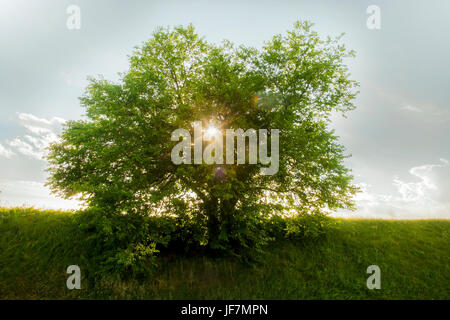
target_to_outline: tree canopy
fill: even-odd
[[[203,221],[207,224],[211,244],[231,233],[236,220],[259,219],[273,215],[312,214],[352,206],[352,196],[357,190],[351,183],[352,176],[343,163],[345,157],[344,148],[329,126],[331,112],[344,113],[354,108],[357,83],[351,80],[344,59],[355,54],[340,43],[340,37],[321,39],[308,22],[297,22],[291,30],[284,34],[275,36],[260,49],[234,45],[228,41],[218,44],[209,43],[197,34],[192,26],[160,29],[154,32],[152,38],[136,49],[130,57],[130,66],[117,83],[100,78],[92,80],[80,100],[86,111],[86,119],[67,122],[60,140],[49,148],[49,184],[54,191],[67,198],[79,195],[91,206],[103,208],[111,212],[142,215],[182,215]],[[279,129],[279,168],[275,175],[263,175],[260,170],[263,164],[175,164],[171,159],[171,151],[177,143],[171,139],[172,132],[180,127],[192,132],[192,123],[200,120],[205,128],[212,122],[219,131],[227,129],[266,129],[270,137],[273,129]]]

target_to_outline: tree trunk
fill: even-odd
[[[237,202],[237,199],[233,199],[225,200],[219,202],[219,199],[215,197],[211,197],[208,201],[204,203],[205,210],[208,220],[208,229],[209,247],[212,249],[218,249],[221,244],[219,240],[220,232],[224,231],[231,235],[233,222],[234,222],[235,206]]]
[[[208,242],[210,247],[213,248],[217,247],[220,228],[219,215],[219,206],[218,199],[212,196],[208,201],[204,203],[205,210],[208,220],[207,226],[208,228],[208,236],[209,240]]]

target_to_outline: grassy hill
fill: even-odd
[[[168,255],[161,257],[158,270],[152,278],[142,281],[135,279],[98,279],[92,284],[82,278],[82,289],[70,291],[66,288],[66,267],[73,264],[81,266],[82,275],[86,267],[83,254],[78,245],[83,241],[69,212],[45,211],[30,209],[0,209],[0,299],[76,299],[80,298],[111,299],[449,299],[450,277],[450,220],[393,221],[354,219],[339,219],[339,225],[321,240],[300,242],[280,241],[271,244],[261,262],[251,266],[243,264],[231,258],[214,259],[201,256],[187,257]],[[381,269],[381,290],[370,290],[366,288],[367,270],[368,265],[378,265]]]

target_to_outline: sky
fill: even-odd
[[[337,211],[336,216],[396,219],[450,218],[450,57],[450,1],[384,0],[296,1],[238,1],[70,0],[0,0],[0,206],[33,206],[41,208],[70,209],[80,207],[78,201],[59,199],[45,188],[47,163],[43,158],[47,144],[56,140],[65,121],[80,119],[84,112],[78,100],[87,84],[87,77],[102,75],[109,80],[119,80],[119,72],[127,71],[128,59],[134,47],[149,39],[157,27],[193,24],[199,34],[209,41],[218,42],[226,39],[238,44],[259,48],[274,35],[289,30],[298,19],[311,21],[321,36],[345,34],[343,41],[357,56],[347,61],[352,78],[360,83],[360,93],[355,102],[357,108],[345,117],[335,115],[332,125],[350,157],[346,161],[362,191],[355,198],[357,211]],[[80,29],[68,29],[73,13],[67,9],[73,4],[80,9]],[[367,22],[373,18],[373,12],[366,9],[372,5],[379,7],[379,28],[369,28]]]

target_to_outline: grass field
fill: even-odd
[[[82,290],[70,290],[66,289],[66,268],[70,265],[79,265],[83,274],[85,259],[78,245],[83,241],[73,222],[71,212],[43,211],[31,209],[0,209],[0,299],[319,299],[449,299],[450,277],[450,220],[390,221],[383,220],[339,219],[339,224],[321,240],[300,242],[280,241],[271,244],[261,262],[250,266],[229,258],[214,259],[205,257],[161,256],[157,273],[146,281],[111,279],[97,279],[93,284],[82,279]],[[368,265],[378,265],[381,270],[381,290],[370,290],[366,288],[367,270]]]

